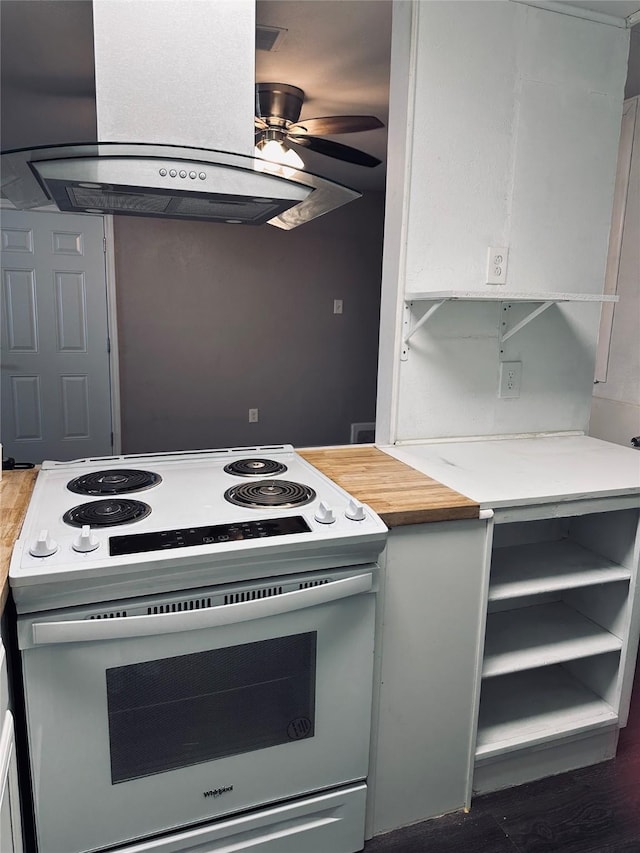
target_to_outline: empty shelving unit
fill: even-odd
[[[494,511],[491,550],[485,582],[483,653],[479,661],[477,731],[471,734],[476,753],[471,761],[474,793],[494,790],[604,760],[615,755],[619,730],[626,723],[634,672],[640,622],[638,567],[640,556],[640,454],[582,435],[562,435],[467,442],[463,441],[406,446],[390,449],[391,454],[476,500],[483,509]]]

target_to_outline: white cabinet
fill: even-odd
[[[474,779],[474,791],[486,791],[611,757],[615,754],[618,728],[626,723],[638,631],[634,607],[638,568],[639,510],[620,508],[620,501],[614,498],[601,501],[601,511],[562,517],[562,505],[554,505],[540,512],[549,516],[518,522],[518,512],[510,512],[506,519],[497,514],[492,549]]]
[[[437,439],[586,430],[589,420],[601,292],[606,258],[629,35],[627,30],[520,3],[429,3],[395,4],[415,13],[410,26],[395,12],[391,75],[391,103],[395,119],[389,122],[389,177],[386,207],[376,439],[379,444]],[[487,285],[487,258],[490,245],[509,249],[506,285]],[[519,398],[499,396],[500,362],[520,362],[522,378]]]
[[[473,792],[486,792],[605,760],[615,755],[619,730],[627,721],[640,629],[640,593],[637,586],[640,557],[640,453],[585,436],[563,435],[494,440],[426,443],[385,448],[387,453],[478,502],[482,509],[494,512],[486,586],[481,587],[484,613],[477,676],[480,683],[477,729],[471,732],[474,744]],[[475,654],[468,634],[463,629],[459,640],[469,643],[468,656]]]
[[[22,843],[19,799],[13,716],[9,708],[7,670],[4,648],[0,642],[0,849],[1,853],[22,853],[23,849]]]

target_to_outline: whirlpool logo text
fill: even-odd
[[[206,798],[216,798],[227,792],[233,791],[233,785],[214,789],[203,792],[203,796]]]

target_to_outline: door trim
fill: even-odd
[[[111,407],[112,419],[112,455],[120,455],[122,451],[121,410],[119,365],[119,355],[116,290],[115,241],[113,219],[112,215],[103,215],[105,240],[105,267],[107,298],[107,318],[110,347],[109,355]]]

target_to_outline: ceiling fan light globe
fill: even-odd
[[[287,148],[284,154],[284,163],[289,166],[295,169],[303,169],[305,164],[301,157],[296,153],[293,149]]]
[[[260,157],[267,160],[285,165],[295,169],[303,169],[304,163],[297,153],[277,140],[271,139],[272,140],[263,141],[256,145],[255,152],[256,156]]]

